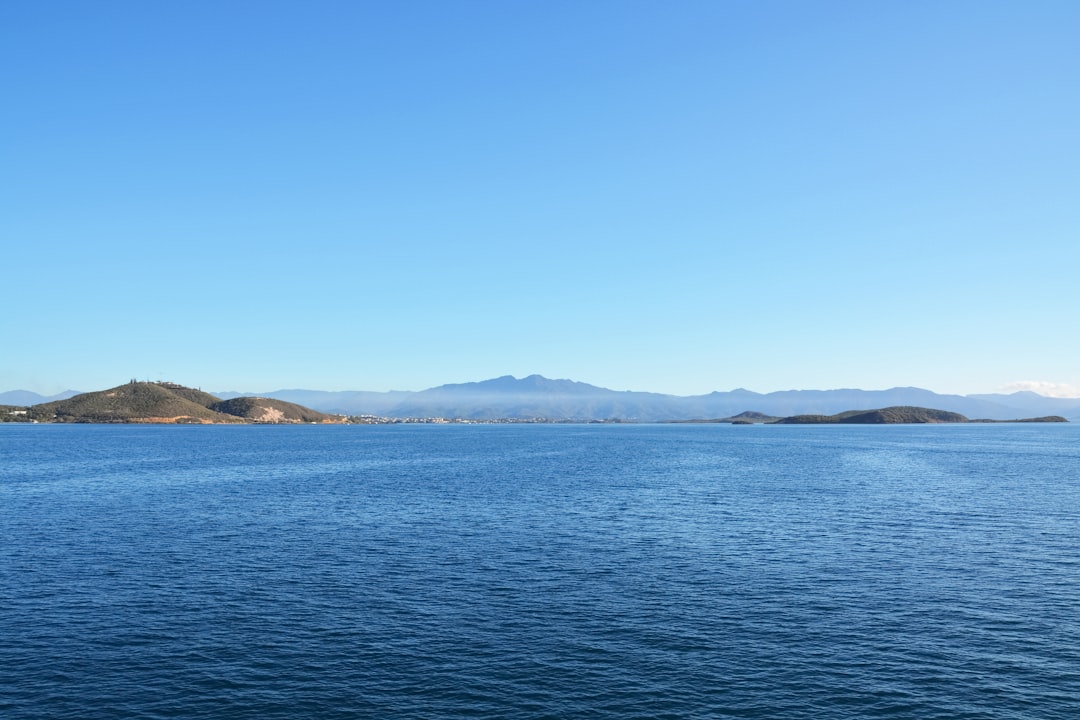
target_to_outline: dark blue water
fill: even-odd
[[[0,425],[0,718],[926,718],[1080,718],[1080,431],[1072,426],[799,427],[795,426],[585,426],[201,427]]]

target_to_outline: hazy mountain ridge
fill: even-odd
[[[10,391],[0,392],[0,404],[11,406],[28,406],[37,405],[49,402],[68,399],[77,395],[81,394],[80,391],[68,390],[62,392],[55,395],[45,396],[31,391],[21,390],[12,390]]]
[[[443,385],[420,391],[395,391],[389,392],[280,390],[260,395],[297,402],[322,411],[354,415],[367,414],[391,417],[444,417],[476,419],[541,417],[550,419],[591,420],[619,419],[645,422],[733,417],[747,411],[778,417],[811,414],[830,415],[854,409],[870,409],[900,406],[932,407],[976,418],[1006,420],[1033,415],[1059,415],[1080,420],[1080,399],[1045,398],[1029,391],[1010,395],[952,396],[914,387],[900,387],[884,390],[837,389],[831,390],[788,390],[764,394],[742,389],[696,396],[680,396],[638,391],[616,391],[570,380],[552,380],[536,374],[519,379],[509,375],[478,382]],[[217,393],[226,398],[230,393]]]
[[[1046,397],[1030,391],[1020,391],[1010,394],[982,394],[967,396],[971,398],[991,402],[1023,410],[1027,412],[1043,412],[1052,411],[1061,414],[1076,414],[1080,409],[1080,398],[1068,398]]]
[[[387,415],[397,406],[416,393],[412,391],[391,391],[387,392],[367,391],[322,391],[299,389],[284,389],[270,392],[257,393],[229,391],[214,393],[217,397],[226,400],[253,395],[290,402],[327,413],[345,415],[358,415],[362,414]]]
[[[499,417],[510,418],[529,418],[538,417],[574,420],[601,420],[605,419],[644,420],[672,419],[679,416],[678,397],[652,393],[615,391],[569,380],[551,380],[538,375],[532,375],[522,379],[506,376],[481,382],[445,385],[415,393],[393,410],[396,417],[419,417],[434,416],[479,419]]]
[[[643,422],[729,418],[748,411],[775,417],[803,415],[832,415],[856,409],[867,410],[899,406],[935,408],[975,418],[1006,420],[1037,415],[1058,415],[1080,420],[1080,398],[1049,398],[1027,391],[1012,394],[946,395],[915,387],[899,387],[886,390],[837,389],[829,390],[788,390],[764,394],[742,389],[696,396],[682,396],[636,391],[617,391],[576,381],[532,375],[520,379],[508,375],[483,381],[443,385],[419,391],[324,391],[289,389],[257,393],[219,392],[208,396],[223,400],[252,395],[291,403],[325,413],[351,415],[371,415],[396,418],[437,417],[483,420],[501,418],[519,419],[538,418],[586,421],[615,419]],[[23,391],[0,392],[0,403],[14,405],[36,405],[40,403],[11,402],[8,398]]]

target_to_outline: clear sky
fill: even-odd
[[[7,0],[0,5],[0,279],[0,390],[97,390],[134,379],[168,379],[210,390],[410,389],[531,372],[618,388],[694,395],[715,390],[917,386],[960,394],[1029,387],[1080,395],[1080,4],[1073,0],[836,2],[572,0],[96,2]]]

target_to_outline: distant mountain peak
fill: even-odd
[[[16,390],[0,392],[0,404],[4,405],[23,406],[29,406],[41,404],[48,402],[67,399],[79,394],[81,392],[69,389],[57,394],[49,396],[45,396],[35,392],[22,390]]]

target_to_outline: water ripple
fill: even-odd
[[[1080,575],[1075,550],[1080,524],[1077,434],[1072,427],[857,428],[597,427],[282,428],[2,427],[0,440],[0,716],[7,718],[647,718],[1073,718],[1080,693]]]

